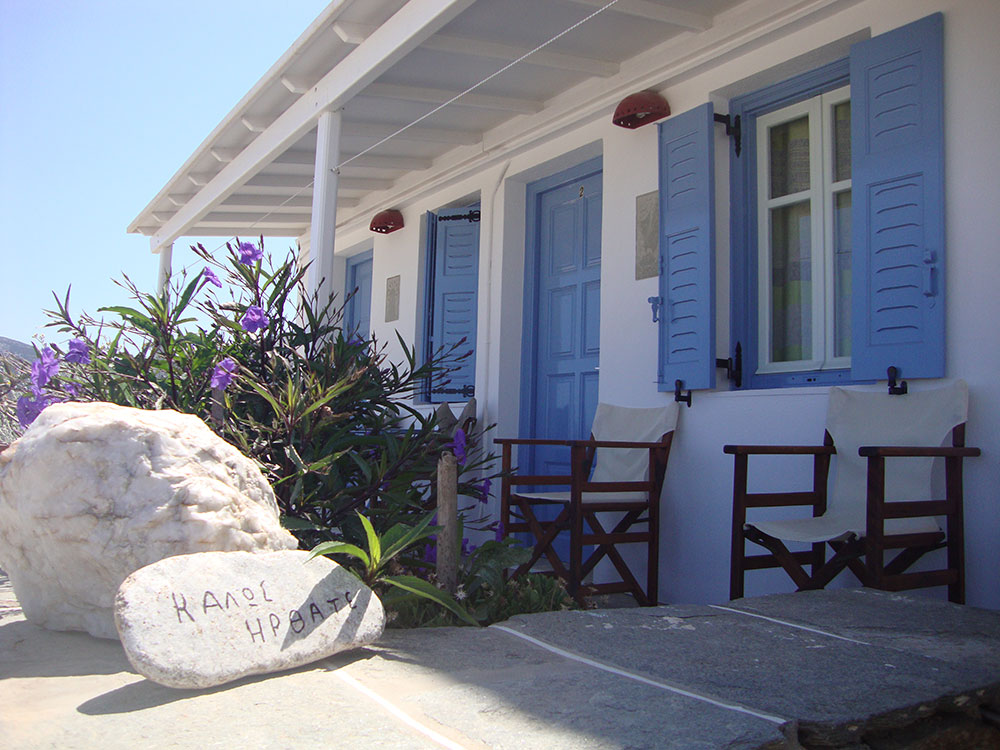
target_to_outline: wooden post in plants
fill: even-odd
[[[450,593],[454,594],[457,588],[459,547],[458,530],[457,493],[457,459],[451,452],[444,452],[439,459],[437,473],[437,525],[443,527],[437,536],[436,572],[438,581],[442,587]]]
[[[223,389],[219,388],[213,388],[211,395],[212,402],[211,409],[211,421],[217,426],[221,427],[223,423],[224,419]]]

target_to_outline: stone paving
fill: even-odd
[[[601,748],[873,748],[1000,748],[1000,613],[866,590],[815,592],[741,600],[722,607],[686,605],[523,615],[490,629],[450,628],[387,632],[376,645],[275,675],[249,678],[208,690],[178,690],[153,683],[132,672],[119,643],[82,634],[45,631],[24,621],[9,586],[0,577],[0,737],[5,748],[219,748],[239,743],[256,748],[370,747],[401,748]]]

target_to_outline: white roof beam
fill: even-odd
[[[208,184],[216,175],[212,173],[189,173],[187,176],[189,181],[194,185],[198,187],[202,187]]]
[[[530,52],[531,48],[511,45],[479,39],[444,35],[438,35],[426,41],[422,48],[446,52],[491,58],[508,62],[518,59]],[[524,59],[523,64],[584,73],[599,77],[611,77],[619,72],[619,64],[599,59],[544,50],[539,50]]]
[[[259,173],[244,183],[249,187],[258,187],[292,189],[309,187],[313,181],[313,175],[278,175]],[[340,181],[340,189],[363,190],[382,190],[390,188],[394,184],[392,180],[356,177],[342,177]]]
[[[203,223],[254,224],[308,224],[310,220],[310,213],[288,213],[266,212],[212,211],[202,220]]]
[[[180,207],[183,206],[193,198],[195,197],[196,193],[187,193],[183,194],[177,193],[172,193],[167,195],[167,200],[176,207]]]
[[[300,95],[308,92],[311,87],[303,81],[297,80],[286,75],[281,77],[281,82],[287,90],[294,94]]]
[[[178,211],[174,217],[153,236],[152,244],[158,246],[169,242],[181,235],[212,209],[213,205],[227,197],[262,167],[312,129],[323,111],[340,107],[472,4],[475,0],[425,0],[419,3],[408,3],[385,22],[362,44],[352,51],[319,81],[308,94],[301,96],[246,148],[202,189],[197,197]]]
[[[508,62],[518,59],[531,52],[531,48],[512,45],[475,38],[438,34],[428,39],[420,46],[424,49],[495,59]],[[594,58],[539,49],[524,60],[525,64],[584,73],[600,77],[611,77],[619,72],[619,64]],[[349,44],[360,44],[376,30],[375,26],[337,22],[333,27],[342,40]]]
[[[686,10],[645,0],[619,0],[616,4],[610,7],[607,12],[613,12],[632,16],[646,20],[659,22],[683,28],[692,31],[703,31],[712,27],[713,20],[711,15]],[[607,4],[607,0],[570,0],[573,2],[590,7],[598,8]]]
[[[432,128],[417,126],[407,128],[396,137],[401,139],[458,145],[473,145],[480,141],[480,134],[472,131]],[[396,133],[403,126],[378,124],[367,122],[345,122],[343,123],[342,136],[361,136],[379,139],[385,138]]]
[[[437,104],[443,104],[452,100],[461,92],[430,88],[379,83],[374,83],[361,92],[360,96],[365,96]],[[454,105],[472,108],[494,110],[525,114],[535,114],[543,109],[543,102],[526,99],[468,93],[455,100]]]
[[[311,207],[312,202],[310,196],[300,195],[295,195],[286,200],[282,201],[276,196],[234,194],[219,204],[221,208],[229,210],[252,210],[262,208],[269,208],[275,211],[293,211]]]
[[[210,149],[210,153],[213,158],[222,163],[227,163],[233,160],[240,153],[240,149],[214,147]]]
[[[427,169],[433,165],[433,159],[422,157],[365,154],[356,158],[350,163],[349,167],[382,169],[406,171]],[[315,162],[315,151],[289,150],[277,157],[272,163],[276,165],[312,166]],[[341,161],[352,156],[349,154],[342,154]]]
[[[253,133],[263,133],[269,125],[259,118],[244,116],[240,120],[246,129]]]

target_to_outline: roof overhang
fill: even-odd
[[[153,252],[182,236],[303,236],[310,228],[317,120],[324,111],[341,110],[337,226],[346,229],[366,222],[374,210],[404,203],[420,193],[606,113],[609,118],[620,98],[642,89],[661,90],[736,51],[764,42],[807,19],[857,1],[849,0],[616,0],[542,0],[334,0],[235,107],[133,221],[127,231],[149,235]]]

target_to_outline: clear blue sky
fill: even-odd
[[[126,234],[126,227],[220,121],[327,5],[327,0],[168,0],[0,0],[0,335],[28,343],[38,332],[59,343],[63,338],[52,329],[42,329],[47,320],[42,311],[53,307],[52,290],[62,295],[72,283],[71,309],[95,313],[98,307],[125,302],[125,294],[111,282],[125,271],[143,290],[154,290],[158,264],[145,236]],[[174,249],[175,268],[191,261],[187,243],[179,240]],[[268,249],[284,251],[291,241],[268,240]]]

